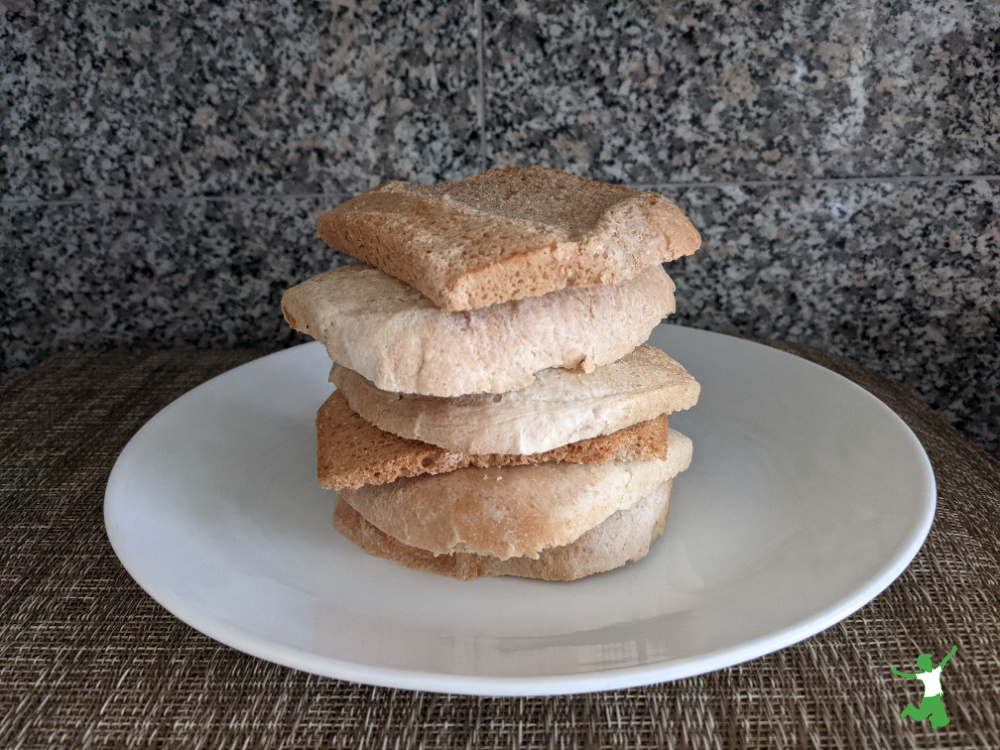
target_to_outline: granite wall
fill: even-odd
[[[0,197],[0,377],[10,378],[58,351],[71,348],[284,346],[299,341],[282,322],[277,301],[287,285],[342,261],[314,237],[313,216],[343,199],[392,177],[426,182],[457,178],[493,166],[537,163],[664,193],[684,207],[705,237],[701,252],[670,267],[679,287],[677,322],[725,332],[795,340],[841,353],[907,384],[959,428],[1000,457],[1000,7],[997,3],[920,0],[885,2],[725,2],[721,0],[601,2],[263,2],[55,2],[0,0]]]

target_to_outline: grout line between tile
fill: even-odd
[[[638,189],[701,188],[706,189],[772,187],[790,187],[814,185],[852,185],[889,183],[894,184],[917,183],[987,181],[1000,183],[1000,175],[942,175],[934,176],[866,177],[856,178],[829,178],[794,180],[729,181],[715,182],[696,182],[626,183],[629,188]],[[130,203],[153,204],[177,204],[202,202],[281,201],[320,199],[338,201],[352,197],[354,193],[333,192],[329,193],[255,194],[241,194],[221,196],[190,196],[159,198],[133,198],[61,199],[57,200],[0,198],[0,208],[47,206],[53,207],[104,204],[125,204]]]
[[[914,176],[838,178],[820,178],[777,180],[744,180],[713,182],[691,181],[687,182],[631,183],[627,184],[634,189],[649,189],[666,187],[681,188],[767,187],[787,187],[809,185],[851,185],[889,183],[893,184],[910,183],[961,182],[982,180],[989,181],[1000,181],[1000,175],[918,175]]]
[[[108,198],[47,200],[41,199],[14,199],[6,198],[0,199],[0,207],[65,206],[74,206],[98,204],[124,204],[131,203],[154,204],[173,204],[207,202],[229,202],[270,200],[281,201],[320,199],[329,199],[341,201],[353,196],[353,193],[337,193],[248,194],[241,194],[221,196],[187,196],[152,198],[130,198],[112,199]]]
[[[478,107],[477,111],[479,132],[479,171],[485,171],[487,162],[486,133],[486,106],[485,81],[484,25],[482,0],[474,0],[476,20],[478,80]]]

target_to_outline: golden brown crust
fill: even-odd
[[[526,465],[540,463],[601,463],[613,460],[624,461],[665,459],[668,451],[668,415],[640,423],[608,435],[583,440],[542,453],[531,455],[507,454],[471,454],[448,451],[419,441],[397,437],[370,424],[352,410],[341,392],[336,390],[322,406],[317,415],[317,464],[319,481],[325,489],[357,488],[365,484],[385,484],[400,478],[448,472],[467,467],[492,467]]]
[[[537,559],[513,558],[503,560],[493,557],[468,553],[437,555],[405,544],[383,532],[367,521],[346,502],[338,500],[334,513],[334,526],[345,536],[373,555],[397,561],[410,568],[468,580],[481,576],[513,576],[554,581],[569,581],[617,568],[631,561],[636,562],[647,554],[650,545],[663,531],[667,516],[672,482],[667,482],[638,501],[631,509],[620,510],[570,544],[542,551]]]
[[[677,207],[660,194],[597,182],[543,167],[494,169],[459,181],[428,186],[392,181],[343,203],[316,219],[319,236],[327,243],[374,266],[421,291],[439,307],[455,312],[540,295],[566,287],[616,283],[633,277],[640,269],[692,253],[700,246],[700,235]]]

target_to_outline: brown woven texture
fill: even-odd
[[[119,451],[142,424],[167,403],[204,380],[258,355],[250,352],[69,354],[51,360],[0,390],[0,748],[838,748],[1000,748],[1000,470],[985,452],[957,433],[904,388],[840,358],[799,346],[779,345],[854,379],[896,410],[918,434],[931,458],[939,486],[939,511],[925,547],[898,581],[858,613],[807,641],[744,664],[697,677],[635,689],[585,695],[516,699],[473,698],[368,687],[314,676],[255,659],[214,642],[170,616],[132,581],[112,553],[101,519],[104,485]],[[953,723],[939,730],[899,717],[903,707],[923,695],[918,681],[892,676],[890,666],[912,672],[918,653],[932,652],[936,663],[956,643],[960,650],[944,670],[945,705]]]

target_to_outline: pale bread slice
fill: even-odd
[[[356,488],[366,484],[386,484],[402,477],[444,473],[471,466],[480,467],[526,465],[536,463],[601,463],[612,460],[623,461],[665,459],[668,451],[668,416],[664,415],[626,428],[609,435],[600,436],[532,455],[502,454],[472,454],[448,451],[426,443],[402,438],[373,426],[351,409],[342,393],[336,390],[321,407],[317,415],[317,468],[319,483],[326,489]]]
[[[672,484],[670,479],[640,499],[629,508],[619,510],[570,544],[543,550],[537,559],[518,557],[501,560],[495,557],[465,553],[438,555],[405,544],[381,531],[368,522],[347,503],[338,499],[334,513],[334,526],[345,536],[371,554],[399,562],[410,568],[468,580],[481,576],[512,576],[553,581],[569,581],[618,568],[629,562],[636,562],[647,554],[651,544],[663,531],[668,513]]]
[[[334,365],[329,378],[345,396],[352,409],[380,429],[411,440],[417,440],[452,451],[475,454],[536,454],[600,435],[606,435],[666,413],[687,409],[696,404],[701,388],[694,378],[678,363],[656,347],[641,345],[618,361],[599,367],[590,373],[571,372],[558,367],[538,373],[533,383],[525,388],[502,394],[475,394],[452,398],[401,394],[378,389],[371,382],[340,364]]]
[[[666,460],[584,464],[543,464],[497,468],[465,468],[444,474],[401,479],[389,484],[341,490],[338,495],[378,529],[404,543],[437,554],[469,552],[507,559],[515,556],[536,559],[542,550],[569,544],[618,510],[627,507],[689,466],[691,455],[691,440],[671,429]]]
[[[322,342],[333,360],[365,377],[382,390],[449,397],[484,392],[501,393],[529,386],[538,371],[553,367],[589,371],[620,358],[645,341],[662,318],[674,311],[674,285],[661,266],[649,267],[630,280],[614,285],[570,288],[539,296],[461,313],[440,310],[415,289],[375,269],[364,266],[346,266],[324,273],[287,290],[281,303],[288,324]]]
[[[461,311],[543,294],[566,287],[616,283],[633,277],[643,268],[693,253],[702,239],[691,223],[675,205],[659,194],[593,181],[544,167],[517,167],[487,171],[458,181],[429,186],[391,181],[340,205],[316,219],[319,236],[329,244],[415,287],[443,309]]]

